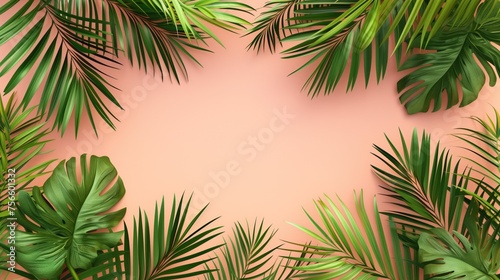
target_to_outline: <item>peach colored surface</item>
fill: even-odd
[[[367,200],[381,189],[370,165],[379,162],[371,155],[373,142],[386,148],[384,132],[397,141],[398,127],[409,136],[413,128],[424,129],[448,146],[457,142],[448,135],[456,127],[469,125],[470,121],[463,118],[474,114],[481,117],[492,112],[491,106],[500,107],[500,87],[491,88],[486,85],[476,102],[467,107],[425,114],[408,115],[398,100],[395,84],[404,73],[398,73],[392,60],[386,77],[378,86],[373,79],[367,90],[361,81],[352,93],[345,94],[346,78],[342,81],[334,94],[311,99],[300,90],[311,69],[292,76],[286,76],[306,60],[284,60],[277,54],[252,52],[245,49],[251,38],[223,32],[218,32],[226,48],[210,43],[214,53],[196,53],[204,68],[189,63],[189,81],[178,85],[167,82],[162,83],[124,61],[125,67],[116,74],[116,83],[123,91],[115,93],[126,110],[116,113],[120,120],[115,131],[108,129],[101,120],[97,120],[100,136],[96,138],[88,121],[81,125],[79,139],[74,139],[72,126],[62,139],[56,131],[50,135],[55,139],[48,148],[55,150],[44,158],[66,159],[85,153],[109,156],[124,181],[127,192],[121,205],[128,208],[126,219],[129,224],[140,208],[152,213],[155,202],[164,195],[169,204],[174,194],[193,193],[196,206],[210,202],[205,219],[221,215],[218,224],[226,226],[227,233],[234,222],[263,218],[278,229],[277,239],[306,241],[306,237],[287,222],[309,225],[301,208],[313,210],[312,200],[324,194],[338,195],[352,207],[353,190],[364,189]],[[246,1],[255,7],[263,6],[264,0]],[[3,57],[12,45],[0,47],[0,53]],[[261,138],[264,143],[253,146],[252,137]],[[8,76],[0,79],[0,87],[5,86]],[[29,81],[17,89],[21,94]],[[222,182],[213,178],[227,174]]]

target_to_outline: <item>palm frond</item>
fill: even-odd
[[[362,191],[359,196],[355,195],[355,200],[357,220],[340,198],[337,205],[329,196],[314,203],[321,218],[319,222],[307,212],[305,212],[313,226],[312,230],[303,226],[295,225],[301,230],[311,236],[318,245],[306,245],[305,252],[313,254],[314,257],[290,258],[295,260],[308,262],[311,264],[293,267],[293,269],[301,272],[295,276],[299,279],[333,279],[337,278],[346,279],[402,279],[397,277],[398,270],[403,266],[402,259],[393,260],[389,252],[386,236],[377,204],[375,199],[373,211],[375,223],[371,222],[365,207]]]
[[[464,148],[473,155],[479,158],[482,162],[470,157],[465,158],[478,167],[477,171],[493,180],[496,184],[500,184],[500,114],[495,108],[493,118],[487,115],[487,121],[475,116],[470,118],[478,125],[480,129],[462,128],[457,128],[460,132],[454,135],[468,145]]]
[[[180,76],[188,77],[183,61],[185,56],[197,62],[188,49],[207,50],[197,45],[198,40],[204,42],[206,36],[219,40],[208,26],[213,26],[232,31],[245,26],[249,23],[231,12],[249,12],[252,8],[248,5],[237,2],[225,2],[210,0],[182,1],[149,1],[105,0],[101,2],[93,0],[78,1],[34,0],[21,2],[14,0],[10,0],[0,7],[0,14],[10,12],[15,14],[0,27],[0,46],[22,32],[27,32],[10,52],[0,62],[0,77],[13,70],[14,72],[4,90],[8,94],[32,71],[33,76],[22,102],[25,107],[32,101],[39,87],[45,82],[39,102],[39,113],[49,118],[54,115],[54,126],[64,133],[71,118],[74,118],[76,135],[83,113],[88,116],[95,130],[93,114],[97,113],[107,124],[114,128],[113,119],[117,119],[109,108],[109,102],[121,109],[119,102],[112,93],[111,89],[118,89],[110,82],[115,78],[108,74],[110,70],[119,68],[120,64],[116,59],[123,54],[132,62],[147,70],[149,65],[160,70],[162,77],[164,70],[178,81]],[[158,3],[171,3],[175,9],[159,9]],[[194,44],[186,39],[195,39]],[[33,69],[37,61],[38,67]]]
[[[271,8],[262,15],[257,24],[250,32],[257,34],[249,47],[260,50],[268,47],[271,51],[275,50],[277,42],[299,42],[284,51],[285,58],[311,57],[305,64],[293,73],[314,65],[315,68],[304,86],[313,97],[322,92],[326,95],[333,92],[345,72],[349,72],[349,78],[347,90],[352,90],[361,67],[364,68],[365,83],[368,84],[373,61],[375,63],[378,82],[384,77],[388,65],[389,51],[389,45],[385,37],[390,27],[390,22],[388,18],[377,23],[378,19],[376,15],[383,6],[377,4],[372,7],[372,1],[344,1],[325,4],[324,1],[309,0],[301,1],[274,1],[267,3]],[[401,56],[401,47],[396,50],[398,60]],[[345,71],[349,60],[351,60],[349,71]],[[399,33],[402,28],[399,25],[395,32]],[[395,7],[392,13],[396,12],[400,5]]]
[[[301,271],[293,268],[297,267],[308,266],[311,262],[315,255],[315,251],[308,253],[308,247],[312,243],[308,243],[301,246],[299,245],[301,249],[281,249],[290,252],[287,256],[280,257],[280,261],[274,264],[273,267],[269,271],[269,275],[262,276],[264,280],[287,280],[296,279],[301,272]]]
[[[222,44],[215,34],[207,27],[206,23],[210,24],[228,31],[233,31],[251,24],[242,18],[231,14],[225,11],[229,10],[246,13],[250,13],[253,8],[243,3],[228,1],[204,0],[192,0],[188,1],[172,0],[167,1],[163,0],[148,0],[147,3],[151,5],[157,11],[164,14],[166,19],[179,25],[182,29],[187,38],[203,39],[198,30]],[[138,1],[130,0],[137,6],[143,5],[143,1]],[[126,2],[121,0],[122,3]]]
[[[500,202],[500,113],[495,108],[493,118],[489,116],[485,120],[474,116],[470,118],[479,126],[479,129],[462,128],[458,128],[459,132],[454,135],[468,146],[463,147],[471,156],[463,157],[474,165],[474,169],[481,176],[487,178],[477,178],[477,174],[469,178],[478,184],[477,188],[473,191],[469,190],[465,192],[472,198],[465,201],[469,202],[473,199],[477,201],[480,205],[480,214],[479,216],[480,222],[491,219],[492,227],[496,228],[500,226],[500,212],[499,208]]]
[[[54,124],[63,134],[71,118],[74,117],[76,134],[84,108],[93,125],[93,108],[112,128],[114,116],[105,103],[106,99],[119,107],[119,103],[110,91],[111,85],[106,78],[111,78],[101,66],[108,69],[117,67],[119,63],[108,57],[110,51],[104,27],[109,24],[105,18],[99,19],[95,17],[96,3],[90,1],[83,5],[78,1],[44,1],[36,3],[32,0],[26,2],[21,6],[11,4],[19,1],[10,1],[0,8],[3,12],[18,9],[17,13],[8,21],[0,27],[5,33],[0,35],[0,44],[4,44],[15,35],[25,30],[30,23],[34,25],[7,55],[0,62],[0,77],[16,68],[15,72],[3,90],[8,93],[14,90],[20,81],[30,72],[37,61],[40,63],[34,72],[32,79],[21,103],[24,107],[28,106],[44,79],[46,80],[39,102],[39,113],[48,117],[55,115]],[[35,19],[35,15],[41,15],[41,19]]]
[[[303,86],[313,98],[321,93],[328,94],[332,93],[343,76],[348,75],[347,91],[352,90],[357,79],[360,68],[364,68],[365,84],[368,84],[373,60],[377,71],[377,83],[383,78],[387,68],[389,55],[394,54],[399,68],[401,59],[403,43],[408,43],[407,51],[419,48],[435,51],[430,53],[413,55],[401,66],[401,70],[412,69],[414,71],[398,82],[398,90],[401,94],[400,100],[406,107],[409,113],[428,111],[432,100],[436,111],[441,107],[442,95],[446,92],[448,96],[447,108],[457,104],[460,100],[456,81],[460,82],[463,95],[460,105],[464,106],[475,100],[485,81],[483,70],[472,57],[476,56],[490,78],[490,85],[494,85],[500,68],[500,52],[492,44],[498,44],[499,39],[498,34],[500,4],[495,0],[479,1],[438,0],[434,1],[418,0],[362,0],[332,1],[310,0],[286,1],[274,0],[266,3],[266,9],[256,21],[256,25],[248,34],[256,34],[249,47],[259,50],[269,49],[275,52],[276,44],[287,41],[296,44],[284,51],[285,58],[310,57],[307,62],[293,73],[312,67],[312,73]],[[393,37],[396,43],[393,50],[389,49],[388,39]]]
[[[178,203],[174,195],[170,216],[165,217],[164,199],[160,206],[156,205],[153,223],[149,223],[148,214],[140,212],[138,219],[134,219],[134,224],[131,237],[128,232],[125,223],[125,239],[124,244],[126,253],[124,261],[125,265],[126,279],[140,280],[145,279],[183,279],[203,275],[212,270],[204,267],[214,258],[207,258],[206,256],[221,246],[217,244],[204,247],[204,245],[212,241],[221,234],[220,228],[212,225],[218,218],[213,219],[199,226],[197,224],[206,207],[195,214],[193,218],[188,219],[188,214],[190,207],[191,197],[184,204],[184,194]],[[168,218],[168,225],[165,223]]]
[[[0,179],[0,227],[6,229],[7,218],[11,216],[15,209],[16,196],[18,192],[23,190],[30,191],[31,187],[30,183],[36,178],[45,174],[48,167],[53,161],[47,161],[34,164],[37,159],[47,151],[44,150],[46,143],[51,140],[45,139],[49,131],[44,128],[45,124],[39,116],[32,116],[37,107],[31,107],[25,110],[20,106],[16,104],[16,94],[12,94],[5,102],[0,98],[0,170],[1,174]],[[3,229],[0,235],[0,243],[6,243],[9,232]],[[5,256],[5,251],[0,251],[0,256],[3,260]]]
[[[247,223],[245,228],[240,222],[236,223],[233,229],[233,234],[225,243],[221,250],[222,255],[212,262],[212,267],[216,268],[205,275],[205,279],[231,280],[258,279],[267,279],[273,275],[274,265],[270,263],[272,254],[281,246],[273,247],[268,246],[277,232],[269,226],[265,228],[263,220],[259,223],[255,220],[252,226]]]
[[[463,190],[468,188],[470,181],[468,177],[470,169],[466,168],[462,170],[459,161],[454,164],[452,157],[447,149],[441,149],[439,143],[432,152],[430,135],[423,132],[420,141],[418,133],[415,129],[409,145],[400,131],[402,153],[388,137],[386,138],[393,152],[389,152],[374,144],[378,154],[374,154],[388,170],[377,166],[372,166],[377,174],[387,185],[381,187],[388,191],[387,196],[392,198],[391,204],[396,206],[395,210],[384,212],[397,223],[404,226],[409,232],[414,231],[419,232],[437,227],[449,230],[461,230],[461,219],[465,210]]]
[[[198,46],[197,41],[205,42],[207,36],[221,42],[204,22],[220,28],[232,31],[244,27],[249,23],[240,17],[227,12],[232,11],[247,13],[252,10],[250,6],[237,2],[205,0],[191,1],[169,1],[153,0],[147,1],[125,0],[116,1],[107,0],[112,38],[116,55],[122,50],[131,63],[136,63],[147,71],[148,64],[159,70],[162,78],[165,72],[179,82],[181,77],[188,78],[183,56],[188,58],[198,64],[200,63],[190,54],[189,49],[208,51],[208,49]]]
[[[257,52],[266,50],[267,48],[272,53],[274,53],[278,44],[282,45],[282,39],[287,37],[287,34],[293,34],[291,30],[287,28],[293,23],[292,19],[296,11],[302,8],[301,0],[271,0],[265,4],[264,8],[268,10],[261,13],[261,14],[254,24],[254,25],[246,34],[247,36],[255,33],[255,36],[247,48],[257,50]]]
[[[423,233],[419,239],[419,260],[423,267],[427,279],[455,279],[459,278],[474,279],[499,279],[497,273],[500,268],[500,249],[499,230],[497,229],[493,232],[490,231],[487,224],[477,224],[474,217],[465,216],[465,223],[468,229],[469,237],[463,235],[455,231],[453,235],[441,228],[431,229],[430,233]]]

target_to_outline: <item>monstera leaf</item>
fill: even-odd
[[[500,0],[485,1],[479,8],[475,19],[463,27],[452,30],[442,30],[423,48],[432,52],[413,55],[401,66],[400,70],[412,69],[413,71],[407,75],[398,82],[398,90],[401,94],[400,99],[410,114],[428,111],[433,101],[433,111],[439,110],[442,105],[444,91],[447,96],[447,109],[459,103],[461,107],[467,105],[477,99],[479,92],[485,83],[486,78],[481,65],[489,76],[490,86],[494,86],[500,71],[500,51],[493,45],[500,43],[500,33],[494,29],[500,25]],[[495,69],[491,66],[495,64]]]
[[[124,218],[125,208],[112,212],[108,211],[119,202],[125,192],[122,180],[117,176],[117,172],[107,157],[100,157],[92,156],[88,164],[86,154],[80,157],[81,177],[77,174],[75,158],[59,163],[51,176],[45,183],[42,190],[37,187],[33,188],[32,197],[26,192],[19,192],[19,203],[16,218],[25,231],[17,231],[16,245],[19,264],[25,268],[37,278],[57,278],[61,273],[65,265],[76,277],[75,268],[88,269],[100,251],[110,248],[118,244],[123,232],[110,232],[110,228],[114,227]]]
[[[495,273],[499,268],[500,248],[498,240],[489,238],[489,242],[471,242],[464,236],[454,231],[455,237],[459,240],[462,246],[455,240],[451,234],[443,229],[437,228],[428,233],[421,233],[419,240],[419,262],[423,265],[426,279],[472,279],[481,280],[500,279]],[[471,234],[474,239],[480,238],[475,234]],[[479,247],[478,244],[485,244]]]

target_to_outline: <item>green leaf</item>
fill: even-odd
[[[462,230],[461,223],[462,215],[465,211],[463,193],[460,189],[467,189],[470,181],[466,179],[467,169],[462,172],[459,162],[454,163],[453,159],[448,150],[440,147],[439,142],[432,148],[430,135],[424,132],[420,135],[414,130],[409,146],[401,131],[400,136],[402,148],[395,148],[400,146],[386,137],[390,148],[389,152],[375,144],[374,146],[378,153],[374,155],[381,161],[382,166],[372,166],[378,176],[386,183],[381,187],[387,191],[386,195],[394,199],[391,203],[395,207],[384,213],[392,217],[397,224],[402,225],[410,232],[419,232],[438,227],[453,230]]]
[[[16,193],[22,190],[31,191],[33,180],[46,174],[46,170],[53,161],[51,160],[41,160],[46,152],[45,145],[51,140],[46,138],[48,130],[44,128],[45,124],[42,120],[40,116],[34,116],[35,107],[30,107],[24,110],[16,102],[17,94],[12,94],[6,99],[0,99],[0,204],[2,208],[0,212],[0,228],[6,228],[8,220],[4,217],[11,217],[7,205],[14,203],[17,198],[14,196],[14,202],[9,194],[9,186],[14,185]],[[0,243],[7,244],[8,231],[5,230],[0,232]],[[16,269],[16,273],[21,276],[26,277],[26,273],[20,269]],[[0,251],[0,258],[6,259],[6,251]]]
[[[400,94],[400,100],[410,114],[428,111],[433,102],[433,111],[438,111],[442,107],[443,95],[447,96],[446,108],[450,108],[455,105],[465,106],[477,99],[478,95],[486,80],[484,72],[473,56],[477,56],[484,67],[489,68],[490,84],[494,84],[496,80],[492,68],[486,63],[490,63],[496,67],[496,76],[500,74],[500,51],[492,45],[491,40],[500,40],[499,33],[474,21],[467,29],[441,30],[429,42],[424,49],[432,52],[412,55],[406,60],[399,70],[414,70],[398,81],[398,90]],[[500,22],[500,15],[492,15],[489,20]]]
[[[174,197],[170,214],[166,217],[163,199],[160,206],[156,205],[153,223],[151,225],[147,214],[140,212],[138,218],[134,218],[134,225],[130,236],[125,223],[126,234],[124,244],[126,253],[124,261],[125,265],[126,279],[132,279],[136,280],[147,279],[183,279],[203,275],[211,270],[204,267],[213,259],[206,256],[222,245],[210,243],[221,234],[218,227],[212,226],[217,218],[211,220],[201,225],[197,225],[206,207],[188,218],[191,201],[191,197],[184,203],[184,194],[179,201]]]
[[[16,213],[18,222],[26,231],[18,231],[16,243],[18,250],[17,262],[31,273],[40,278],[54,278],[60,275],[66,262],[69,269],[87,269],[91,267],[93,262],[98,256],[98,251],[108,249],[118,244],[123,232],[106,232],[101,230],[110,229],[118,224],[124,216],[125,208],[109,212],[121,199],[125,192],[121,178],[117,176],[117,172],[107,157],[101,157],[91,156],[89,164],[86,155],[81,155],[80,160],[81,175],[77,173],[75,158],[60,162],[43,186],[43,196],[39,187],[33,188],[33,197],[22,190],[19,194],[19,204]]]
[[[270,246],[276,233],[270,226],[265,227],[263,219],[259,224],[256,219],[251,227],[248,223],[244,226],[238,222],[233,226],[233,234],[225,243],[221,250],[222,257],[219,255],[217,261],[211,262],[216,270],[209,273],[209,279],[231,280],[250,279],[266,279],[267,274],[273,275],[274,264],[271,263],[272,255],[280,246]]]
[[[419,247],[419,260],[424,268],[426,279],[458,279],[458,278],[483,280],[498,279],[496,273],[500,266],[498,263],[490,266],[491,257],[499,256],[500,252],[500,247],[497,240],[492,244],[493,248],[479,248],[476,244],[472,243],[464,236],[454,231],[454,236],[442,229],[437,228],[430,230],[432,234],[428,233],[422,233],[418,241]],[[488,251],[488,255],[483,255],[485,249]],[[460,241],[458,242],[454,237]]]
[[[388,250],[388,244],[377,204],[374,199],[373,214],[375,218],[375,223],[372,222],[365,208],[365,202],[362,191],[358,198],[355,194],[355,201],[357,217],[355,217],[339,197],[338,204],[328,197],[324,200],[320,199],[314,204],[321,218],[314,218],[307,211],[306,214],[313,225],[313,229],[297,226],[301,230],[313,238],[319,245],[305,245],[301,252],[311,254],[309,257],[291,257],[289,259],[307,262],[307,264],[295,266],[291,269],[298,271],[297,278],[302,279],[332,279],[336,278],[347,279],[398,279],[396,272],[402,270],[404,266],[402,259],[393,259]],[[289,243],[295,245],[296,243]]]
[[[365,84],[368,85],[372,63],[372,48],[376,49],[375,62],[378,83],[383,78],[387,68],[390,52],[395,55],[399,67],[402,56],[403,44],[407,43],[408,52],[421,48],[430,51],[423,54],[411,55],[399,70],[414,70],[398,82],[398,90],[401,94],[400,99],[410,113],[428,111],[433,103],[435,111],[441,108],[442,96],[447,93],[447,108],[457,104],[464,107],[475,100],[486,80],[484,72],[488,74],[491,86],[495,85],[500,67],[500,53],[494,45],[500,43],[499,28],[500,4],[498,0],[479,1],[435,0],[380,1],[370,0],[325,1],[321,0],[272,0],[266,4],[265,9],[249,33],[256,35],[248,47],[259,51],[267,48],[274,52],[277,45],[283,42],[290,42],[294,44],[283,52],[287,58],[309,57],[308,61],[292,74],[311,66],[311,74],[304,86],[313,97],[322,93],[326,95],[333,92],[343,74],[348,72],[347,91],[354,89],[360,66],[364,68]],[[396,45],[390,51],[388,41],[393,36]],[[345,71],[347,60],[351,62],[349,71]],[[363,53],[363,63],[361,63],[361,53]],[[460,88],[455,85],[460,82]]]

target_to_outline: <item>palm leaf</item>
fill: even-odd
[[[493,44],[500,44],[500,35],[493,26],[500,26],[500,12],[494,14],[487,12],[491,9],[498,11],[500,10],[500,1],[486,1],[479,6],[476,17],[468,25],[458,29],[443,29],[435,35],[423,49],[433,52],[411,55],[403,64],[399,70],[414,70],[398,81],[398,90],[400,94],[400,100],[410,114],[428,111],[433,101],[433,111],[439,110],[442,105],[442,97],[446,91],[447,100],[446,109],[458,104],[462,107],[476,100],[481,89],[485,83],[486,78],[481,66],[485,68],[492,87],[496,82],[496,77],[500,72],[500,52]]]
[[[291,258],[296,260],[309,262],[309,265],[297,266],[292,268],[301,272],[296,277],[300,279],[333,279],[337,278],[346,279],[397,279],[397,271],[404,266],[401,259],[393,260],[388,250],[388,244],[376,201],[374,201],[374,212],[375,223],[371,222],[365,207],[362,191],[359,197],[355,195],[355,202],[357,213],[357,220],[340,198],[337,205],[329,196],[314,203],[321,218],[320,220],[313,218],[307,211],[306,214],[313,225],[312,229],[297,225],[296,226],[315,240],[320,245],[307,245],[305,251],[314,255],[314,257],[304,258]]]
[[[247,35],[256,34],[247,48],[257,50],[257,52],[269,49],[271,53],[275,52],[278,44],[282,45],[282,39],[287,37],[287,34],[291,35],[293,30],[286,28],[295,23],[290,19],[293,18],[296,10],[303,8],[301,4],[301,0],[272,0],[265,4],[266,11],[262,12],[250,30],[245,34]]]
[[[113,115],[106,105],[104,100],[108,100],[120,107],[119,103],[110,91],[111,86],[107,80],[110,76],[97,67],[102,66],[109,69],[118,67],[119,63],[109,58],[109,44],[104,27],[109,24],[106,18],[97,19],[94,10],[98,9],[97,4],[92,1],[86,1],[84,5],[78,1],[63,2],[59,1],[27,1],[21,6],[11,4],[19,1],[10,0],[0,10],[4,12],[18,8],[18,12],[9,20],[1,26],[0,44],[4,44],[17,34],[24,31],[31,24],[33,26],[0,62],[0,76],[16,69],[13,75],[3,90],[8,93],[15,89],[19,82],[30,72],[37,61],[39,64],[35,71],[21,104],[26,107],[34,97],[43,80],[47,79],[39,101],[39,113],[48,117],[55,115],[54,124],[63,134],[71,118],[74,117],[76,134],[84,108],[93,125],[92,108],[113,128]],[[41,15],[39,19],[35,17]]]
[[[221,244],[209,245],[215,238],[221,234],[220,227],[214,227],[213,224],[217,218],[211,220],[197,227],[197,224],[206,207],[195,214],[193,218],[188,219],[188,213],[190,208],[191,196],[185,204],[183,195],[178,203],[174,196],[170,216],[166,217],[163,199],[160,206],[156,205],[153,223],[149,224],[148,214],[140,212],[138,219],[134,219],[134,227],[130,237],[125,223],[125,240],[124,244],[126,253],[124,261],[125,265],[126,279],[140,280],[145,279],[183,279],[202,275],[212,270],[203,268],[213,259],[204,257],[220,247]],[[168,218],[167,226],[164,218]]]
[[[74,118],[76,135],[83,114],[87,114],[96,133],[93,115],[96,111],[108,125],[114,128],[113,119],[117,119],[109,108],[109,102],[121,109],[119,102],[111,92],[112,88],[116,89],[109,81],[115,78],[107,73],[121,65],[115,59],[123,54],[132,62],[147,70],[149,66],[160,70],[162,78],[165,70],[178,81],[180,76],[187,77],[183,56],[196,61],[188,49],[207,50],[194,43],[184,40],[191,38],[203,42],[206,36],[218,39],[208,26],[214,26],[232,31],[248,24],[245,20],[231,12],[248,12],[252,7],[238,2],[222,2],[211,0],[185,1],[174,0],[175,10],[161,10],[157,4],[164,1],[106,0],[102,2],[93,0],[78,1],[74,0],[67,1],[45,0],[20,2],[16,0],[10,0],[0,7],[0,14],[10,11],[15,14],[0,27],[0,45],[6,43],[18,34],[26,33],[10,52],[0,62],[0,77],[13,70],[14,72],[4,90],[8,94],[32,71],[33,75],[22,103],[25,107],[35,98],[35,93],[46,79],[39,102],[39,114],[46,114],[47,119],[54,115],[54,126],[64,133],[71,118]],[[36,70],[31,68],[38,62]]]
[[[31,182],[36,178],[46,174],[45,170],[53,161],[50,160],[33,164],[44,152],[45,144],[50,141],[45,139],[48,132],[44,127],[45,123],[41,121],[41,117],[37,116],[33,117],[33,111],[37,109],[34,106],[24,110],[16,104],[16,99],[17,95],[13,94],[5,102],[0,98],[0,171],[2,175],[0,178],[0,205],[2,210],[0,212],[0,227],[5,229],[8,217],[15,212],[15,208],[14,204],[17,199],[16,194],[23,190],[30,191],[31,187]],[[3,230],[0,236],[0,242],[6,244],[9,232]],[[5,256],[5,251],[0,251],[0,256],[3,260]]]
[[[269,227],[264,227],[264,220],[259,223],[255,220],[252,226],[247,223],[245,228],[240,222],[236,223],[233,229],[233,236],[227,240],[221,250],[222,255],[212,262],[214,270],[209,272],[205,275],[205,279],[234,280],[269,279],[273,274],[274,266],[269,264],[272,257],[272,253],[280,247],[268,247],[277,232]]]
[[[88,164],[86,154],[80,157],[81,179],[77,179],[76,162],[75,158],[60,162],[43,186],[43,195],[39,187],[33,187],[33,198],[25,191],[20,191],[18,197],[19,201],[16,213],[17,222],[24,230],[18,230],[16,234],[17,261],[24,268],[38,278],[54,278],[60,276],[65,266],[71,271],[74,278],[78,278],[73,269],[90,269],[98,256],[99,251],[105,250],[117,245],[124,232],[102,232],[101,230],[109,230],[121,221],[125,213],[125,208],[112,212],[108,212],[123,196],[125,192],[121,179],[117,176],[117,172],[107,157],[91,157]]]
[[[114,45],[114,49],[117,56],[122,50],[131,63],[136,63],[147,71],[148,64],[160,70],[160,74],[163,78],[165,72],[179,82],[181,77],[187,78],[187,73],[184,62],[184,56],[199,64],[196,60],[187,49],[208,50],[184,39],[191,39],[204,42],[206,36],[214,38],[220,42],[215,35],[203,22],[207,22],[213,25],[230,31],[243,27],[248,23],[240,17],[226,12],[228,10],[245,13],[252,9],[250,6],[237,2],[222,2],[209,0],[195,1],[163,1],[159,0],[149,1],[122,0],[118,1],[108,1],[108,10],[110,22],[110,31]]]
[[[240,28],[246,28],[244,27],[251,24],[242,18],[226,12],[225,10],[229,10],[247,13],[253,9],[251,6],[237,2],[209,0],[192,0],[188,1],[172,0],[167,1],[163,0],[148,0],[147,2],[153,6],[157,12],[163,13],[166,19],[180,25],[187,38],[203,39],[198,30],[222,44],[215,34],[207,27],[206,23],[210,24],[228,31],[233,31]],[[139,6],[144,1],[132,1],[135,5]]]
[[[475,181],[479,186],[473,191],[466,192],[481,205],[480,222],[484,222],[485,219],[492,219],[492,226],[496,228],[500,225],[500,217],[498,207],[500,204],[500,140],[500,115],[495,109],[493,119],[489,116],[484,120],[475,116],[471,118],[480,129],[458,128],[459,132],[455,136],[466,144],[464,148],[471,156],[463,157],[474,165],[474,170],[482,177],[472,176],[470,179]]]
[[[455,231],[453,235],[441,228],[432,229],[429,233],[422,233],[419,239],[419,260],[423,267],[427,279],[456,279],[460,278],[471,279],[500,279],[496,274],[500,267],[500,243],[497,229],[491,236],[488,230],[481,225],[476,224],[473,217],[465,217],[470,239],[465,236]]]
[[[402,153],[397,149],[395,144],[388,138],[386,138],[393,152],[389,152],[374,144],[377,151],[376,157],[381,160],[386,169],[372,165],[377,175],[387,184],[381,187],[388,191],[387,195],[392,198],[391,204],[395,206],[395,210],[384,212],[394,219],[396,223],[405,227],[408,232],[419,232],[438,227],[448,230],[463,230],[461,220],[465,209],[464,204],[465,199],[462,190],[467,188],[471,182],[468,178],[469,169],[461,170],[459,161],[454,164],[452,157],[447,149],[442,149],[438,142],[433,152],[431,146],[431,137],[424,132],[419,141],[419,135],[415,129],[409,145],[400,131],[400,136],[402,147]]]
[[[446,91],[448,95],[448,108],[458,103],[459,95],[455,82],[460,81],[463,95],[461,107],[475,100],[485,81],[484,72],[473,59],[474,54],[490,77],[490,84],[494,86],[500,65],[499,52],[491,43],[498,44],[499,4],[497,0],[479,1],[438,0],[434,1],[418,0],[389,0],[385,1],[373,0],[328,1],[314,0],[284,1],[273,0],[265,4],[267,8],[256,21],[256,26],[248,33],[256,35],[248,47],[260,50],[268,49],[275,51],[277,43],[294,41],[295,45],[284,51],[285,58],[309,57],[308,61],[293,73],[313,66],[312,72],[304,86],[313,97],[321,93],[328,94],[332,93],[343,76],[348,75],[347,91],[352,90],[356,82],[360,68],[364,68],[365,84],[368,85],[372,64],[374,59],[377,72],[377,83],[383,78],[387,68],[389,55],[395,53],[398,67],[402,56],[402,44],[408,42],[408,50],[419,48],[436,51],[424,54],[411,55],[400,70],[411,69],[415,70],[398,82],[398,91],[402,94],[400,99],[410,114],[429,110],[430,104],[434,100],[434,110],[441,108],[441,95]],[[393,36],[397,44],[390,53],[388,41]],[[375,60],[372,54],[375,50]],[[492,66],[496,67],[496,73]]]
[[[280,257],[280,261],[274,264],[270,271],[268,275],[263,276],[263,279],[268,280],[285,280],[296,279],[301,272],[301,271],[293,268],[305,266],[312,264],[310,260],[315,256],[315,251],[309,253],[307,248],[312,244],[310,243],[301,246],[301,249],[283,249],[289,251],[289,255]]]
[[[322,92],[326,94],[333,92],[345,72],[349,72],[349,78],[347,90],[352,90],[357,79],[360,66],[364,68],[365,83],[368,84],[371,71],[372,63],[375,62],[377,77],[378,82],[384,77],[387,68],[389,55],[389,46],[385,36],[390,27],[390,19],[380,20],[376,16],[384,6],[372,5],[372,1],[342,1],[325,4],[324,1],[312,0],[305,0],[301,1],[273,1],[268,3],[270,10],[262,14],[256,25],[249,33],[257,33],[249,47],[259,50],[268,47],[271,51],[275,50],[277,42],[300,42],[283,52],[286,58],[311,57],[304,65],[291,74],[313,65],[315,68],[304,86],[313,97]],[[349,71],[345,71],[348,60],[352,60]],[[399,59],[401,55],[401,47],[396,50]],[[399,4],[391,13],[396,13]],[[400,32],[400,27],[396,29],[396,33]]]
[[[470,157],[465,158],[478,167],[477,171],[493,180],[496,184],[500,184],[500,114],[495,108],[493,118],[488,115],[486,120],[473,116],[471,118],[480,129],[458,128],[460,132],[454,135],[468,146],[463,148],[481,160],[481,162]]]

